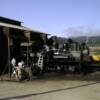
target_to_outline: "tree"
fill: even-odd
[[[47,42],[48,47],[49,46],[53,46],[54,40],[51,38],[49,38]]]
[[[74,41],[70,38],[68,40],[69,45],[70,43],[71,45]]]

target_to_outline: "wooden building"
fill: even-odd
[[[41,45],[46,43],[47,37],[48,34],[46,33],[31,29],[27,27],[25,27],[20,24],[23,24],[19,21],[13,20],[14,19],[9,19],[4,17],[0,17],[0,74],[1,74],[7,69],[9,69],[10,72],[10,61],[14,56],[17,60],[18,62],[21,58],[22,60],[22,52],[21,48],[22,46],[26,46],[27,47],[25,52],[27,52],[23,54],[26,54],[25,58],[27,62],[28,65],[28,57],[30,53],[31,55],[31,48],[30,50],[29,45],[31,45],[35,43],[40,43],[40,48],[41,50]]]

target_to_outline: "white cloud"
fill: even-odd
[[[96,36],[100,35],[100,29],[94,26],[80,26],[76,27],[71,27],[67,28],[64,32],[66,34],[64,35],[68,37],[72,37],[85,36],[90,36],[88,37],[92,36]]]

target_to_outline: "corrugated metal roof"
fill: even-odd
[[[27,31],[36,32],[36,33],[49,34],[47,33],[38,31],[27,27],[14,25],[5,23],[0,22],[0,26],[11,28],[22,30]]]

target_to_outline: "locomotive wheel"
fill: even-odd
[[[40,76],[42,73],[42,69],[38,67],[34,67],[32,70],[33,77],[34,76]]]
[[[68,71],[66,66],[62,65],[61,64],[60,69],[61,73],[66,74],[67,70]]]

